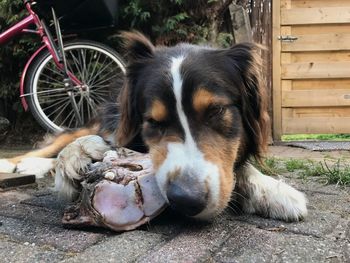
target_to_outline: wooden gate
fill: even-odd
[[[288,134],[327,133],[350,133],[350,0],[273,0],[273,7],[273,120],[274,140],[280,140],[281,135]]]

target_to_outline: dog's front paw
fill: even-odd
[[[260,192],[256,192],[252,201],[255,204],[251,204],[249,211],[252,207],[255,213],[261,214],[268,217],[277,219],[281,219],[288,222],[293,221],[298,221],[303,219],[307,214],[306,199],[304,195],[300,192],[292,187],[281,181],[278,181],[272,178],[268,178],[275,181],[269,181],[270,187],[264,189],[260,189]]]
[[[50,170],[54,168],[55,163],[55,159],[51,158],[30,157],[26,157],[28,158],[24,158],[17,164],[16,168],[16,172],[20,173],[21,174],[32,174],[36,176],[36,178],[43,178],[45,174],[47,174]]]
[[[95,135],[90,135],[79,138],[72,143],[65,147],[59,154],[57,158],[57,162],[55,170],[55,189],[61,193],[64,196],[72,200],[78,192],[80,181],[82,181],[82,175],[86,169],[88,164],[94,161],[103,159],[103,155],[106,151],[110,150],[110,146],[100,137]]]
[[[11,173],[15,171],[16,165],[8,160],[6,159],[0,159],[0,172],[3,173]]]
[[[245,212],[259,214],[267,217],[284,220],[289,222],[302,220],[307,214],[307,206],[306,208],[307,201],[304,194],[280,180],[277,180],[269,176],[264,175],[252,166],[248,166],[246,170],[247,181],[240,187],[244,187],[244,192],[248,194],[248,198],[243,201],[243,209]]]

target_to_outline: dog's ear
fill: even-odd
[[[145,65],[147,65],[149,59],[152,59],[154,52],[154,47],[150,41],[145,36],[140,33],[135,31],[136,32],[122,32],[120,37],[123,37],[128,60],[127,67],[127,72],[123,87],[118,100],[120,116],[117,132],[117,141],[119,146],[127,146],[140,134],[142,123],[142,116],[138,109],[140,108],[139,101],[139,97],[141,93],[137,84],[140,78],[140,73]]]
[[[137,135],[140,131],[141,127],[141,117],[137,109],[136,100],[134,97],[134,93],[129,84],[127,80],[124,84],[123,88],[118,99],[118,105],[120,116],[116,135],[117,141],[117,145],[121,147],[127,146]]]
[[[120,35],[123,40],[124,44],[124,47],[126,51],[126,54],[128,58],[128,62],[131,62],[139,60],[139,59],[148,58],[152,57],[154,53],[154,47],[152,43],[151,43],[149,39],[139,32],[137,31],[128,32],[124,31]]]
[[[261,53],[264,47],[251,43],[244,43],[235,45],[227,51],[231,64],[240,75],[239,87],[241,95],[241,104],[242,118],[247,137],[245,143],[248,148],[248,154],[250,154],[260,161],[262,154],[266,151],[270,127],[269,126],[269,116],[267,110],[267,99],[266,88],[262,80],[261,75],[263,68]]]

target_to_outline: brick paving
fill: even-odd
[[[350,188],[331,185],[322,185],[315,178],[304,182],[291,173],[282,174],[285,181],[306,193],[309,200],[309,216],[301,223],[287,223],[276,220],[266,219],[252,215],[235,215],[229,209],[211,223],[196,222],[179,216],[168,209],[149,224],[131,232],[117,233],[99,228],[69,229],[63,227],[60,220],[65,203],[57,198],[51,190],[53,178],[46,178],[38,181],[37,185],[0,192],[0,262],[350,262]],[[348,158],[349,152],[312,152],[298,148],[284,147],[270,147],[270,155],[282,158],[307,158],[311,159],[334,158]]]

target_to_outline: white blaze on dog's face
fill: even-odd
[[[162,194],[172,207],[186,215],[201,218],[209,218],[221,212],[228,205],[235,183],[234,166],[246,159],[249,154],[243,150],[251,143],[246,140],[245,129],[246,123],[242,118],[244,103],[241,93],[245,82],[240,66],[250,68],[243,63],[231,65],[230,50],[217,50],[189,45],[180,45],[170,48],[155,49],[147,40],[138,39],[130,44],[135,53],[128,70],[127,80],[128,85],[122,96],[127,97],[122,106],[121,129],[120,141],[141,131],[143,141],[148,146],[156,174],[156,178]],[[245,54],[246,63],[251,63],[248,49]],[[135,38],[143,38],[138,34]]]
[[[221,136],[212,131],[208,122],[211,117],[215,117],[217,122],[226,121],[225,126],[230,126],[233,124],[231,120],[232,114],[228,112],[223,112],[230,102],[224,97],[217,96],[203,87],[198,87],[196,91],[192,94],[184,93],[183,86],[183,78],[181,74],[181,66],[185,58],[181,56],[171,58],[170,70],[172,83],[172,89],[175,97],[176,105],[176,112],[182,132],[181,136],[177,136],[182,140],[172,142],[170,139],[161,144],[164,148],[159,153],[159,145],[150,142],[150,152],[155,165],[158,184],[163,194],[172,206],[188,215],[203,218],[211,217],[223,209],[226,205],[230,197],[234,182],[233,171],[233,166],[238,148],[238,144],[237,140],[226,140]],[[183,95],[192,95],[192,107],[194,111],[194,115],[185,111],[183,105]],[[189,123],[193,120],[187,116],[189,115],[203,119],[198,123]],[[212,113],[215,116],[204,116],[205,112],[210,110],[209,107],[216,107]],[[159,101],[156,101],[156,109],[153,108],[156,113],[162,112]],[[165,105],[162,113],[167,109]]]

